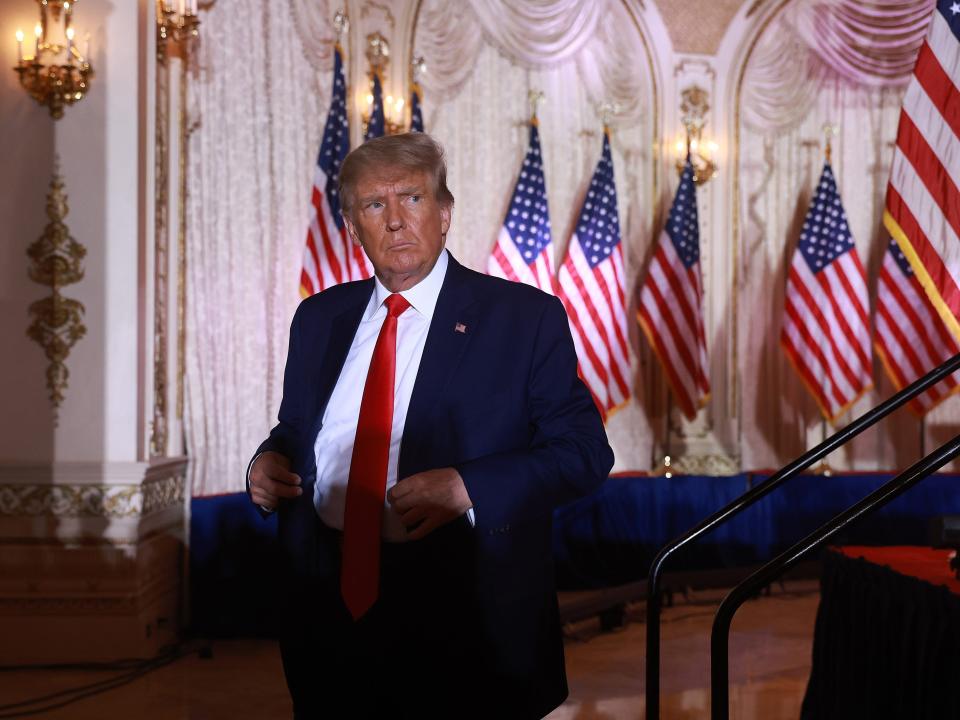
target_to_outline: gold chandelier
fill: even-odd
[[[76,32],[72,22],[73,9],[79,0],[36,0],[40,14],[40,20],[34,28],[35,43],[33,56],[27,57],[23,54],[24,32],[17,30],[18,62],[14,70],[18,73],[21,85],[40,105],[48,107],[51,115],[56,120],[63,116],[65,106],[74,104],[85,96],[94,73],[89,61],[89,34],[82,55],[75,41]],[[62,23],[63,33],[58,31]]]

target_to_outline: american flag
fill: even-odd
[[[371,90],[372,101],[369,119],[364,141],[383,136],[386,128],[383,99],[382,84],[378,73],[374,73],[372,81],[372,92]]]
[[[424,132],[424,127],[421,103],[421,89],[419,85],[414,83],[411,89],[411,115],[410,132]]]
[[[706,403],[710,392],[705,335],[702,313],[703,291],[700,263],[699,227],[693,169],[689,159],[684,168],[666,225],[661,234],[646,277],[641,288],[638,320],[663,368],[678,405],[686,417],[693,419],[698,409]]]
[[[630,396],[630,363],[627,337],[624,271],[616,192],[609,136],[605,129],[602,154],[594,173],[569,244],[567,254],[558,274],[559,295],[567,311],[580,366],[580,372],[604,417],[625,404]]]
[[[877,297],[875,346],[888,375],[898,391],[960,352],[960,348],[942,321],[913,272],[906,258],[895,241],[891,240],[880,271]],[[960,370],[911,401],[910,406],[917,414],[922,415],[960,388]]]
[[[369,278],[373,269],[363,251],[349,240],[342,220],[338,188],[339,170],[349,150],[349,130],[346,107],[346,85],[343,70],[342,51],[338,45],[335,50],[333,88],[330,106],[318,156],[312,191],[310,214],[300,281],[300,295],[307,297],[342,282]]]
[[[960,1],[940,0],[933,12],[927,37],[921,47],[912,77],[904,97],[887,195],[883,222],[904,253],[936,309],[956,338],[960,337],[960,163]]]
[[[538,128],[535,119],[530,125],[528,148],[513,193],[509,208],[488,262],[488,274],[528,284],[553,294],[553,248]]]
[[[871,386],[872,366],[866,276],[851,234],[829,162],[824,168],[803,224],[798,245],[789,270],[781,344],[790,360],[827,419],[832,421],[842,414]]]

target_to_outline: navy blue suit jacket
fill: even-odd
[[[614,462],[600,416],[577,372],[577,361],[565,311],[558,299],[531,287],[486,276],[468,269],[450,258],[412,394],[400,449],[398,479],[435,468],[455,467],[462,477],[475,509],[475,557],[470,559],[477,602],[497,670],[531,687],[530,712],[546,713],[566,696],[551,552],[552,510],[590,492],[606,478]],[[280,539],[293,573],[326,573],[315,551],[316,514],[312,502],[316,474],[314,444],[325,409],[375,284],[372,279],[335,286],[302,302],[292,322],[279,421],[257,452],[273,450],[291,459],[291,469],[303,478],[303,496],[282,504],[279,517]]]

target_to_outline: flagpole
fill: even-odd
[[[670,421],[670,417],[672,410],[672,396],[668,389],[667,396],[667,401],[665,418],[666,426],[665,428],[664,453],[663,463],[665,472],[669,477],[672,472],[670,469],[672,462],[670,438],[671,438]]]
[[[828,477],[832,475],[832,469],[825,455],[821,462],[816,468],[816,472],[824,476]],[[821,444],[825,443],[828,437],[827,428],[827,420],[821,416]]]
[[[825,138],[825,143],[824,152],[826,164],[831,164],[832,156],[832,151],[831,136],[838,134],[838,127],[828,123],[823,126],[823,130]],[[820,465],[819,470],[822,475],[829,476],[831,473],[831,469],[825,455]],[[827,423],[825,418],[821,417],[821,443],[826,442],[827,436]]]
[[[822,130],[824,134],[825,143],[824,150],[824,156],[825,164],[830,165],[832,158],[832,150],[831,137],[837,135],[839,130],[838,126],[828,123],[823,125]],[[825,456],[817,468],[817,472],[822,475],[828,477],[832,475],[832,469]],[[827,427],[827,420],[821,414],[821,443],[826,442],[828,436]]]
[[[922,416],[920,419],[919,428],[919,434],[920,456],[924,457],[926,456],[925,443],[925,431],[926,417]]]

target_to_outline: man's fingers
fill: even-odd
[[[297,485],[288,484],[283,482],[278,482],[265,475],[262,475],[255,478],[251,477],[251,486],[256,487],[271,495],[281,498],[294,498],[299,497],[302,493],[302,488]]]
[[[259,488],[253,487],[251,490],[251,497],[254,503],[268,509],[275,510],[278,504],[278,499],[274,496],[266,492]]]
[[[401,515],[417,505],[418,504],[417,495],[408,492],[406,495],[398,496],[400,497],[388,495],[388,500],[394,512]]]
[[[440,525],[433,518],[427,518],[417,526],[408,532],[408,539],[412,541],[421,539],[436,529]]]
[[[411,481],[417,476],[411,476],[398,482],[388,491],[387,496],[390,502],[393,503],[397,500],[406,496],[413,492],[416,488],[416,482]]]
[[[411,528],[421,521],[428,517],[428,513],[426,509],[422,507],[413,507],[399,515],[400,520],[407,529]]]
[[[275,452],[268,451],[258,458],[251,472],[251,477],[262,474],[278,482],[284,483],[288,485],[299,485],[301,481],[300,477],[289,470],[290,464],[289,459],[285,456]]]
[[[281,499],[292,499],[302,495],[301,478],[289,470],[290,464],[289,459],[284,455],[271,451],[267,451],[258,458],[251,469],[249,478],[251,499],[257,504],[269,509],[274,510],[279,506]]]
[[[301,479],[298,475],[278,465],[273,465],[264,469],[264,474],[276,482],[288,485],[301,485]]]

